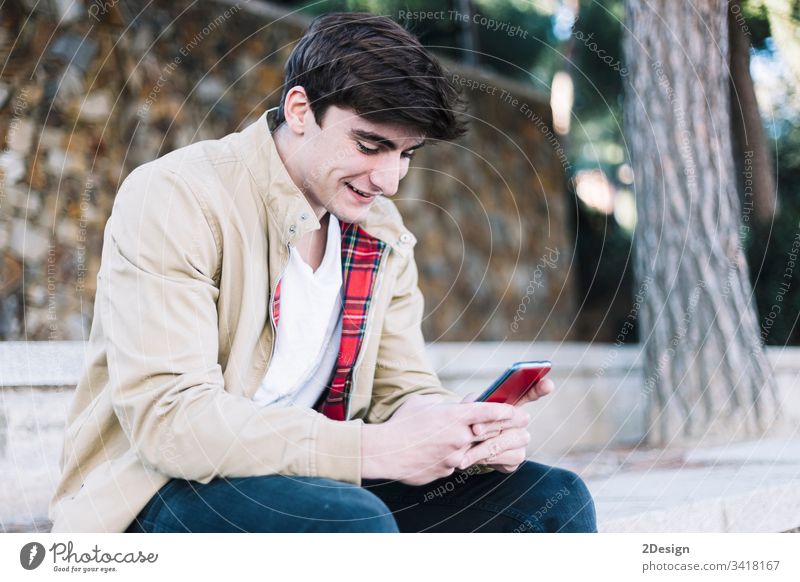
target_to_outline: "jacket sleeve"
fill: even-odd
[[[372,400],[366,421],[372,423],[384,422],[413,394],[441,394],[448,400],[459,402],[461,397],[443,387],[427,357],[425,344],[421,329],[421,325],[424,308],[424,300],[418,285],[418,273],[413,254],[409,254],[401,263],[394,285],[394,292],[384,318],[374,376]]]
[[[152,162],[135,170],[121,185],[106,230],[95,317],[101,317],[108,338],[107,351],[111,400],[119,422],[141,462],[164,475],[207,483],[213,478],[275,474],[325,477],[360,484],[361,420],[335,422],[312,410],[299,407],[260,407],[248,398],[227,391],[218,359],[219,330],[216,302],[220,291],[214,281],[222,260],[220,229],[203,203],[202,192],[193,191],[181,176]]]
[[[413,394],[441,394],[447,402],[461,402],[461,396],[443,387],[426,355],[424,338],[420,327],[424,311],[424,299],[418,285],[418,272],[414,257],[411,253],[402,266],[395,284],[395,290],[384,319],[373,386],[373,398],[366,421],[372,423],[385,422]],[[468,470],[473,474],[481,474],[494,471],[493,467],[483,464],[477,464]]]

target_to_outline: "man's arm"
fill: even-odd
[[[216,302],[219,292],[213,278],[221,263],[219,228],[204,210],[202,193],[194,192],[178,174],[149,163],[133,172],[122,184],[106,229],[103,263],[98,280],[96,317],[100,317],[108,340],[107,350],[113,407],[135,452],[144,464],[168,476],[207,482],[218,476],[250,476],[276,473],[325,477],[360,484],[361,421],[335,422],[310,409],[257,406],[252,400],[226,391],[218,355],[218,318]]]
[[[363,432],[363,447],[362,474],[368,478],[395,478],[411,484],[422,484],[447,475],[456,468],[475,438],[466,422],[466,415],[470,414],[468,406],[456,413],[454,407],[436,406],[433,397],[429,403],[414,400],[414,396],[437,396],[442,403],[457,403],[462,401],[462,397],[444,388],[426,356],[421,324],[424,308],[424,299],[418,286],[418,274],[416,264],[412,254],[405,262],[396,280],[394,293],[384,320],[373,384],[373,395]],[[405,405],[409,405],[404,411],[402,425],[387,432],[381,427],[371,425],[384,423],[395,415]],[[503,411],[482,410],[483,415],[501,414],[495,418],[505,418]],[[491,467],[480,465],[479,472],[491,472]],[[432,416],[421,410],[431,405]],[[435,442],[440,448],[430,448]],[[464,433],[466,440],[458,441]],[[423,446],[432,450],[422,451]]]
[[[411,395],[441,395],[445,401],[456,402],[462,400],[457,394],[444,388],[428,360],[421,325],[424,309],[424,300],[418,285],[417,265],[411,254],[405,261],[396,279],[394,293],[384,319],[374,376],[372,402],[366,419],[368,423],[380,423],[390,418]]]
[[[421,324],[424,308],[424,299],[418,287],[418,271],[412,254],[398,275],[395,292],[385,317],[374,379],[372,404],[366,419],[369,424],[382,423],[394,418],[399,409],[408,403],[415,412],[403,414],[407,424],[417,418],[417,425],[422,424],[422,407],[434,405],[433,399],[428,403],[411,400],[415,395],[437,395],[445,402],[454,403],[472,400],[476,396],[463,398],[444,388],[426,356]],[[481,474],[497,468],[507,471],[517,467],[517,457],[524,456],[524,448],[530,438],[527,432],[528,414],[518,409],[500,421],[478,422],[472,425],[472,439],[469,445],[449,455],[448,459],[462,456],[456,467],[463,469],[474,465]],[[370,441],[379,431],[368,424],[364,428],[365,439],[364,444],[365,458],[361,467],[369,474],[373,464],[379,464],[382,454],[387,447],[384,443]],[[425,422],[438,425],[440,431],[433,439],[444,437],[445,427],[435,414],[445,415],[449,409],[443,407]],[[463,421],[463,415],[448,419],[452,426],[447,426],[447,433],[457,429]],[[401,431],[384,440],[388,443],[394,443],[397,452],[403,449],[396,446],[404,437]],[[416,478],[405,482],[424,482],[432,473],[424,471]],[[412,439],[410,446],[419,447],[421,441]],[[434,457],[429,466],[443,459]],[[379,472],[387,465],[384,461],[384,466],[373,469]],[[497,457],[498,463],[492,463],[493,457]],[[532,396],[524,401],[536,400]],[[490,464],[483,463],[486,456]],[[424,427],[414,426],[413,431]],[[399,455],[395,452],[395,462]]]

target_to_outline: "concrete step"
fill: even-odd
[[[595,498],[601,532],[747,532],[751,533],[797,531],[800,526],[800,436],[788,439],[767,439],[722,446],[665,450],[661,449],[608,449],[597,452],[538,458],[537,461],[572,469],[583,477]]]

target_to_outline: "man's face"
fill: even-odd
[[[362,222],[378,195],[393,196],[398,190],[399,181],[406,175],[413,152],[423,144],[423,138],[417,131],[403,126],[371,122],[357,115],[353,110],[330,105],[322,117],[321,126],[317,124],[311,111],[307,111],[301,145],[296,152],[295,166],[301,180],[300,188],[316,212],[328,211],[341,221],[351,223]]]

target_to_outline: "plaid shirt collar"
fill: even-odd
[[[330,381],[315,407],[318,411],[335,420],[346,420],[348,407],[351,392],[353,371],[364,340],[367,326],[369,309],[382,259],[387,245],[384,241],[372,236],[358,225],[340,222],[342,233],[341,256],[343,280],[343,291],[342,332],[337,360]],[[280,280],[273,298],[273,311],[276,327],[280,314]]]

